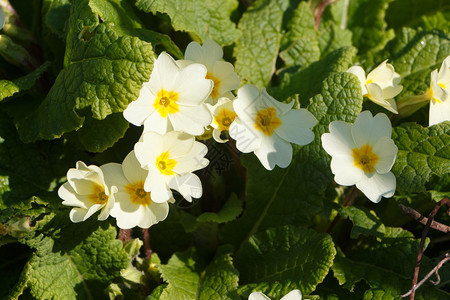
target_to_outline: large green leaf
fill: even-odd
[[[235,24],[230,21],[230,15],[237,7],[239,3],[235,0],[212,0],[208,1],[196,0],[191,1],[175,0],[136,0],[136,7],[146,12],[151,12],[155,14],[158,12],[168,14],[172,21],[172,25],[175,30],[187,31],[196,34],[203,40],[209,38],[222,45],[232,44],[239,36],[239,32],[236,28]]]
[[[22,139],[28,142],[40,139],[52,139],[60,136],[64,133],[78,129],[82,126],[84,119],[83,114],[91,114],[85,109],[90,108],[93,117],[97,119],[104,119],[111,113],[123,111],[129,103],[138,97],[142,82],[148,80],[152,69],[153,53],[152,46],[136,37],[128,36],[119,36],[114,27],[123,23],[134,23],[130,21],[121,21],[120,15],[124,13],[119,9],[115,11],[112,4],[99,0],[78,1],[72,5],[65,57],[65,68],[61,71],[49,93],[39,107],[28,116],[19,121],[18,128]]]
[[[282,35],[282,30],[283,16],[289,4],[289,0],[275,0],[271,1],[263,0],[258,0],[243,15],[237,27],[242,31],[242,36],[236,41],[236,45],[234,49],[234,55],[236,58],[236,71],[243,83],[251,83],[261,88],[267,86],[274,72]]]
[[[70,223],[67,212],[62,212],[36,232],[36,236],[26,237],[19,241],[34,250],[22,273],[18,285],[26,284],[35,299],[92,299],[105,296],[103,290],[111,280],[120,276],[120,270],[126,267],[131,260],[122,247],[122,243],[116,239],[116,229],[107,223],[100,224],[97,220],[92,219],[80,224]]]
[[[426,190],[425,185],[433,174],[440,176],[450,173],[450,122],[444,122],[428,128],[424,128],[418,124],[410,123],[406,123],[394,128],[392,137],[399,150],[396,161],[392,169],[392,171],[396,177],[397,181],[397,190],[404,192],[420,192]]]
[[[383,237],[385,233],[385,227],[383,223],[379,219],[373,211],[370,211],[363,207],[349,206],[351,207],[341,207],[339,211],[343,217],[348,217],[353,223],[353,227],[351,233],[351,238],[358,238],[360,235],[375,236],[379,238]]]
[[[326,276],[333,262],[336,251],[331,237],[326,234],[321,234],[302,227],[284,226],[270,229],[252,236],[248,241],[242,244],[236,255],[235,264],[240,273],[240,282],[242,286],[238,292],[247,298],[252,290],[260,291],[273,298],[279,298],[291,290],[296,288],[308,295]]]
[[[318,34],[314,27],[315,21],[310,6],[307,2],[300,2],[299,6],[294,11],[292,18],[287,26],[288,30],[287,34],[282,38],[282,51],[280,51],[280,56],[284,61],[287,68],[294,65],[299,66],[306,66],[320,58],[320,51],[318,38]]]
[[[359,83],[355,77],[347,73],[332,73],[321,83],[321,93],[314,96],[308,109],[317,119],[319,123],[314,127],[315,140],[309,145],[302,147],[294,146],[294,152],[291,164],[286,169],[276,168],[270,172],[264,169],[253,154],[245,155],[242,160],[243,164],[247,170],[246,203],[246,209],[241,217],[225,226],[223,236],[225,241],[236,245],[258,232],[274,226],[289,224],[297,225],[304,224],[310,224],[312,216],[322,210],[322,203],[327,185],[331,184],[332,177],[329,166],[330,160],[328,156],[321,146],[320,138],[323,133],[328,132],[329,123],[338,119],[348,122],[354,122],[362,107],[362,98]]]

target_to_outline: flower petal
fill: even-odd
[[[144,181],[148,174],[148,170],[144,170],[141,166],[139,162],[136,157],[134,150],[132,150],[125,158],[122,163],[122,167],[123,173],[128,182],[133,183],[139,182],[140,181]]]
[[[80,196],[76,194],[75,190],[72,187],[68,182],[65,182],[58,190],[58,196],[65,201],[62,202],[63,205],[72,206],[76,206],[87,209],[87,207],[84,201],[80,201]]]
[[[192,202],[192,197],[196,198],[200,198],[202,195],[202,185],[200,180],[198,176],[192,173],[181,175],[176,175],[171,178],[168,183],[170,188],[175,190],[179,192],[188,202]]]
[[[270,298],[265,295],[261,292],[252,292],[249,296],[248,300],[271,300]]]
[[[201,135],[204,131],[204,127],[208,126],[212,121],[212,116],[210,111],[204,104],[197,106],[186,106],[180,107],[180,111],[176,113],[169,115],[170,120],[173,126],[174,130],[178,131],[182,131],[188,133],[192,135]]]
[[[178,102],[176,102],[180,105],[195,106],[202,104],[206,99],[210,93],[213,88],[213,81],[205,78],[207,71],[206,67],[200,64],[194,63],[182,69],[178,75],[174,88],[179,95]]]
[[[166,177],[170,180],[170,176],[165,176],[160,173],[156,166],[151,166],[149,169],[149,175],[146,179],[144,186],[144,190],[152,193],[151,195],[153,202],[161,203],[167,201],[172,197],[172,193],[168,187],[166,181]]]
[[[293,290],[281,298],[280,300],[302,300],[302,294],[299,289],[295,289]]]
[[[357,183],[356,186],[361,192],[363,192],[368,199],[373,202],[376,203],[380,202],[382,196],[388,198],[392,197],[395,192],[396,184],[396,179],[392,172],[390,172],[383,174],[379,174],[373,171],[372,176],[363,175],[360,182]]]
[[[375,83],[369,83],[367,86],[368,92],[368,96],[370,100],[379,105],[394,113],[398,114],[397,107],[395,100],[391,99],[385,99],[384,97],[382,87]]]
[[[326,133],[321,136],[322,146],[327,153],[332,156],[335,155],[351,155],[352,150],[355,146],[351,133],[352,124],[347,123],[342,121],[334,121],[329,124],[330,133]]]
[[[367,81],[374,81],[372,82],[379,83],[389,81],[394,77],[394,72],[395,74],[394,68],[392,65],[387,63],[387,59],[384,61],[374,69],[367,75]]]
[[[162,117],[160,113],[156,111],[155,111],[143,122],[144,128],[144,133],[149,132],[156,132],[160,134],[164,134],[172,129],[172,126],[168,117]]]
[[[175,87],[175,80],[177,79],[180,69],[177,65],[175,61],[170,55],[163,51],[158,57],[154,64],[154,67],[148,84],[151,90],[155,92],[159,91],[160,89],[164,89],[168,91],[172,91]]]
[[[440,103],[436,101],[430,101],[429,120],[429,126],[435,125],[445,121],[450,121],[450,99],[446,101],[443,101]]]
[[[238,90],[237,94],[237,98],[233,102],[234,111],[240,119],[245,122],[254,122],[256,114],[258,110],[257,104],[259,100],[260,96],[260,90],[255,86],[250,84],[246,84]]]
[[[354,160],[352,156],[348,155],[338,155],[332,157],[331,164],[330,166],[333,174],[335,174],[335,179],[334,177],[335,182],[341,185],[346,186],[350,186],[355,184],[360,181],[363,175],[364,171],[354,165]]]
[[[129,104],[127,108],[123,111],[123,115],[126,120],[136,126],[141,126],[144,122],[155,110],[153,106],[153,103],[156,97],[156,96],[152,94],[145,84],[141,89],[139,97],[134,101]]]
[[[122,165],[117,163],[110,163],[103,165],[100,167],[104,174],[105,181],[108,187],[109,186],[118,186],[123,187],[129,184],[129,182],[126,177],[125,177],[123,172]]]
[[[352,66],[345,72],[350,73],[356,75],[361,85],[362,93],[362,95],[366,95],[367,94],[366,85],[366,79],[365,72],[363,68],[359,66]]]
[[[314,134],[310,128],[314,127],[317,123],[316,119],[310,112],[305,109],[294,109],[296,110],[291,110],[286,114],[281,117],[282,125],[274,130],[279,136],[287,141],[300,145],[306,145],[310,143],[314,140]]]
[[[254,151],[255,154],[258,158],[262,164],[267,170],[271,170],[277,165],[282,168],[286,168],[292,160],[292,156],[293,152],[292,147],[290,143],[282,139],[276,135],[272,135],[270,138],[268,137],[263,138],[260,147]]]
[[[389,119],[386,115],[382,113],[378,113],[374,118],[369,110],[364,112],[360,113],[351,129],[353,139],[357,147],[360,148],[366,144],[373,145],[383,136],[391,137],[392,127]]]
[[[374,167],[377,172],[381,174],[386,173],[390,171],[396,159],[398,149],[393,140],[387,137],[381,137],[375,144],[373,148],[373,152],[377,155],[379,159],[377,163]]]
[[[259,148],[261,144],[262,136],[254,130],[250,129],[251,124],[241,122],[236,118],[235,121],[230,125],[229,132],[230,137],[236,140],[236,147],[240,152],[247,153],[252,152]]]

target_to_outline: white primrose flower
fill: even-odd
[[[229,128],[237,116],[234,110],[233,101],[225,97],[223,97],[218,99],[218,101],[215,105],[211,107],[211,111],[213,116],[213,121],[210,125],[213,127],[213,131],[212,135],[215,140],[220,143],[224,143],[228,141],[228,139],[224,140],[220,137],[221,133],[229,131]]]
[[[148,170],[142,169],[133,150],[125,158],[122,164],[114,163],[110,163],[106,164],[101,167],[103,171],[106,183],[117,187],[118,191],[115,195],[115,204],[109,214],[116,219],[118,227],[122,229],[129,229],[137,226],[141,228],[147,228],[163,220],[167,217],[169,210],[168,202],[157,203],[153,201],[151,193],[144,190],[144,182],[148,175]]]
[[[110,211],[114,205],[115,201],[115,193],[117,193],[117,187],[113,186],[108,187],[105,182],[102,168],[94,165],[86,166],[82,161],[78,161],[75,168],[70,168],[67,173],[67,178],[68,182],[64,183],[58,190],[58,196],[64,200],[62,204],[75,207],[70,212],[70,220],[75,223],[84,221],[101,209],[98,220],[106,220]]]
[[[194,135],[201,135],[204,131],[204,127],[210,124],[212,119],[211,113],[204,103],[213,88],[213,81],[205,78],[207,72],[206,67],[200,64],[192,64],[182,69],[178,66],[171,56],[162,51],[155,63],[149,82],[143,84],[138,99],[130,103],[123,113],[126,120],[137,126],[144,125],[144,132],[154,131],[160,134],[164,134],[172,130],[185,132]]]
[[[291,163],[293,151],[290,143],[294,143],[300,145],[305,145],[310,143],[314,140],[314,135],[311,129],[317,124],[317,120],[310,112],[305,109],[292,109],[294,101],[288,104],[282,103],[276,100],[267,93],[265,89],[260,90],[255,85],[247,84],[239,89],[237,98],[233,102],[233,106],[238,118],[231,125],[228,132],[232,138],[236,140],[236,146],[238,150],[245,153],[254,152],[262,164],[266,169],[271,170],[277,165],[283,168],[287,167]]]
[[[332,156],[331,163],[331,168],[332,172],[335,176],[335,182],[344,186],[350,186],[356,184],[356,187],[364,193],[370,201],[377,203],[384,197],[388,198],[393,196],[396,186],[396,178],[390,171],[395,161],[397,155],[398,149],[391,138],[392,126],[386,114],[380,113],[373,117],[370,111],[361,112],[353,125],[342,121],[334,121],[329,124],[330,133],[326,133],[322,135],[322,145],[326,152]]]
[[[209,96],[206,102],[212,105],[216,103],[220,96],[225,96],[230,97],[231,91],[237,89],[240,84],[240,80],[235,72],[234,67],[231,63],[223,61],[223,51],[220,45],[208,38],[202,45],[196,42],[191,42],[187,47],[185,53],[185,60],[176,61],[178,65],[183,67],[193,63],[199,63],[205,65],[207,69],[206,79],[211,79],[214,83],[214,87]]]
[[[356,75],[360,82],[363,96],[367,97],[375,103],[394,113],[398,114],[397,105],[393,98],[399,94],[402,90],[403,86],[399,85],[401,78],[399,74],[395,72],[394,67],[385,60],[368,74],[366,79],[364,70],[359,66],[353,66],[346,72]]]
[[[450,55],[443,62],[438,72],[436,68],[431,74],[430,91],[429,89],[430,98],[429,125],[430,126],[449,120],[450,120]]]
[[[296,290],[293,290],[281,298],[280,300],[301,300],[302,298],[302,294],[299,289],[294,289]],[[261,292],[252,292],[249,296],[248,300],[271,300],[271,299]]]
[[[159,203],[165,202],[172,198],[172,193],[170,189],[177,190],[188,201],[192,201],[192,197],[196,198],[200,198],[202,194],[202,187],[201,182],[197,175],[191,173],[207,166],[209,162],[205,157],[208,148],[202,143],[195,141],[194,137],[184,133],[173,131],[164,135],[160,135],[156,133],[150,132],[144,134],[141,141],[135,144],[135,154],[143,169],[148,169],[149,173],[144,183],[144,190],[151,192],[152,200]]]

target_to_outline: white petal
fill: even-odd
[[[260,108],[272,107],[276,108],[277,116],[281,116],[286,114],[287,113],[291,110],[293,106],[295,101],[293,100],[289,103],[285,103],[278,101],[270,95],[267,92],[265,88],[262,88],[261,93],[261,99],[262,107]]]
[[[71,209],[69,216],[70,220],[75,223],[81,222],[85,220],[85,216],[88,211],[87,209],[81,208],[76,208],[78,207]]]
[[[394,68],[391,64],[387,64],[387,60],[385,60],[368,74],[367,77],[367,81],[371,80],[375,83],[379,83],[392,80],[393,77],[395,72]]]
[[[254,152],[262,164],[267,170],[271,170],[277,165],[282,168],[286,168],[292,160],[292,147],[289,142],[287,142],[275,134],[270,137],[263,138],[262,141],[261,146],[257,149]]]
[[[204,127],[208,126],[212,121],[212,117],[211,113],[208,108],[204,105],[197,106],[191,106],[193,107],[186,106],[180,107],[180,111],[174,114],[169,115],[169,117],[173,126],[174,130],[178,131],[182,131],[188,133],[192,135],[201,135],[204,131]]]
[[[192,197],[196,198],[200,198],[202,195],[202,185],[200,180],[197,175],[191,173],[180,175],[176,175],[171,178],[169,182],[169,187],[179,192],[187,201],[192,202]]]
[[[149,169],[149,175],[146,180],[144,184],[144,190],[152,192],[151,197],[154,202],[161,203],[167,201],[172,197],[172,193],[168,187],[166,183],[166,176],[162,175],[156,167],[154,167]],[[167,178],[170,180],[170,177]]]
[[[65,182],[58,190],[58,196],[65,201],[62,202],[63,205],[72,206],[77,206],[83,208],[87,208],[84,202],[79,200],[78,198],[80,198],[72,187],[68,182]]]
[[[436,101],[430,101],[429,122],[429,126],[435,125],[445,121],[450,121],[450,98],[448,101],[444,101],[440,103]]]
[[[383,89],[383,98],[386,99],[393,98],[397,96],[403,90],[403,86],[399,85],[397,85],[393,86],[387,87]]]
[[[388,198],[392,197],[395,192],[396,185],[396,181],[395,177],[392,172],[390,172],[383,174],[379,174],[374,171],[370,177],[365,174],[362,176],[361,181],[356,184],[357,188],[366,195],[369,200],[375,203],[380,202],[382,196]]]
[[[145,84],[141,89],[138,99],[130,103],[127,108],[123,111],[123,115],[126,120],[136,126],[140,126],[144,123],[145,119],[149,117],[155,110],[153,106],[156,96],[152,94]]]
[[[177,78],[176,83],[176,92],[180,95],[177,102],[179,105],[183,105],[196,106],[202,104],[204,100],[208,97],[213,87],[213,81],[205,78],[207,71],[206,66],[199,64],[191,64],[181,70]]]
[[[207,146],[199,142],[195,142],[189,152],[186,152],[184,156],[181,156],[176,159],[177,163],[173,169],[174,172],[178,174],[190,173],[197,170],[201,169],[205,167],[209,164],[209,161],[204,157],[208,150]]]
[[[248,300],[271,300],[270,298],[265,295],[261,292],[252,292],[249,296]]]
[[[133,183],[135,183],[141,181],[145,181],[146,178],[148,174],[148,170],[144,170],[137,159],[134,151],[132,150],[125,158],[123,161],[122,166],[123,173],[128,182]]]
[[[393,140],[387,137],[381,137],[375,144],[373,148],[373,152],[377,155],[379,159],[377,163],[374,167],[377,172],[381,174],[386,173],[390,171],[395,161],[397,155],[398,149]]]
[[[287,141],[300,145],[306,145],[310,143],[314,140],[314,134],[310,128],[314,127],[317,123],[316,119],[310,112],[305,109],[294,109],[296,110],[291,110],[285,115],[281,116],[282,125],[274,130],[278,135]]]
[[[218,61],[214,63],[213,73],[212,71],[213,76],[220,80],[220,84],[218,92],[219,92],[219,96],[229,91],[235,90],[239,87],[240,83],[240,79],[235,72],[234,67],[231,63],[223,61]]]
[[[106,205],[104,204],[95,204],[88,208],[88,209],[84,217],[83,222],[95,213],[101,209]]]
[[[175,87],[175,81],[180,71],[180,69],[177,65],[175,61],[170,55],[163,51],[159,56],[157,60],[155,61],[153,70],[149,81],[149,85],[152,90],[156,89],[157,90],[164,89],[167,91],[173,91]]]
[[[368,144],[373,145],[383,136],[390,137],[392,132],[392,127],[389,119],[386,115],[382,113],[378,113],[374,118],[369,110],[364,112],[360,113],[351,129],[353,139],[357,148],[361,148],[363,146]]]
[[[383,96],[383,91],[381,87],[377,84],[375,83],[371,83],[367,85],[369,99],[373,101],[375,103],[387,109],[392,112],[398,114],[397,107],[395,100],[391,99],[385,99]]]
[[[251,125],[241,122],[236,118],[235,121],[230,125],[229,129],[229,133],[230,137],[236,140],[236,146],[239,151],[245,153],[253,152],[261,146],[262,135],[258,134],[255,129],[250,129]]]
[[[302,300],[302,294],[299,289],[294,289],[296,290],[293,290],[280,299],[281,300]]]
[[[150,205],[140,208],[144,211],[140,219],[138,220],[137,225],[141,228],[148,228],[153,225],[161,221],[165,220],[168,215],[169,211],[169,207],[168,202],[163,202],[165,203],[151,203]]]
[[[102,165],[100,168],[102,169],[107,186],[113,186],[111,185],[122,187],[124,187],[129,184],[129,182],[126,178],[123,173],[122,166],[121,164],[113,163],[107,163],[109,164]]]
[[[334,177],[335,182],[341,185],[346,186],[350,186],[355,184],[360,181],[363,175],[364,171],[355,166],[353,157],[349,155],[338,155],[332,157],[331,164],[330,166],[333,174],[335,174],[335,179]]]
[[[366,86],[366,82],[365,71],[359,66],[353,66],[347,70],[347,72],[352,74],[356,75],[361,85],[362,93],[363,95],[367,94]]]
[[[258,110],[257,106],[260,96],[260,90],[255,86],[250,84],[246,84],[238,90],[237,94],[237,98],[233,102],[234,111],[240,119],[245,122],[254,122],[256,114]]]
[[[342,154],[347,155],[351,155],[352,151],[355,146],[351,133],[352,124],[347,123],[342,121],[334,121],[329,124],[330,133],[326,133],[321,136],[322,146],[326,152],[330,155],[338,155]]]
[[[223,133],[218,129],[214,129],[213,132],[213,137],[216,142],[221,143],[225,143],[229,140],[227,139],[223,140],[221,137],[221,133]]]
[[[144,122],[144,133],[149,132],[155,132],[160,134],[164,134],[170,130],[172,126],[171,127],[170,121],[168,117],[162,117],[160,113],[156,111],[154,111]]]
[[[168,151],[171,159],[176,159],[184,156],[188,154],[191,150],[195,143],[195,139],[192,135],[182,132],[176,131],[172,131],[161,137],[161,142],[162,146],[160,152],[155,156],[159,156],[163,152]]]

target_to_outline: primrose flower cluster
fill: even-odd
[[[156,61],[149,81],[143,84],[138,98],[130,104],[123,113],[125,119],[137,126],[143,126],[143,135],[121,164],[111,163],[100,166],[88,166],[80,161],[67,174],[68,181],[60,187],[58,194],[64,200],[63,204],[74,207],[70,213],[70,219],[74,222],[84,221],[99,210],[98,220],[104,220],[109,216],[115,217],[119,228],[128,229],[136,226],[147,228],[165,219],[169,210],[169,203],[174,201],[173,191],[177,191],[187,201],[202,197],[202,183],[194,172],[206,167],[209,162],[205,157],[209,149],[195,138],[199,136],[211,136],[219,143],[226,143],[229,137],[235,139],[237,149],[245,153],[254,152],[265,168],[271,170],[276,166],[287,167],[292,159],[292,143],[305,146],[315,138],[311,129],[317,122],[313,115],[305,109],[293,109],[294,102],[282,103],[271,97],[265,89],[261,90],[253,85],[246,85],[237,90],[237,97],[232,93],[240,86],[240,80],[231,63],[222,60],[223,52],[221,47],[211,40],[206,40],[203,45],[193,42],[188,45],[184,60],[174,60],[169,54],[162,52]]]
[[[203,45],[193,42],[187,46],[184,60],[175,60],[164,51],[156,58],[150,80],[143,84],[138,98],[129,104],[123,113],[124,118],[132,124],[143,127],[142,136],[121,164],[109,163],[101,166],[87,165],[80,161],[67,174],[68,181],[61,186],[58,193],[64,205],[73,206],[69,218],[74,222],[82,222],[99,211],[98,220],[105,220],[109,215],[116,219],[118,227],[125,229],[136,227],[147,228],[165,219],[169,210],[169,203],[174,202],[173,191],[177,192],[187,201],[202,197],[202,184],[195,172],[208,166],[209,162],[205,157],[209,148],[197,139],[211,137],[218,143],[227,143],[230,137],[235,140],[236,149],[244,153],[253,152],[267,171],[277,167],[286,168],[292,162],[293,150],[291,144],[306,145],[314,140],[313,128],[319,121],[307,110],[302,108],[294,109],[294,101],[283,103],[270,96],[267,91],[250,84],[242,86],[232,64],[222,60],[223,54],[222,48],[212,40],[206,40]],[[332,156],[331,167],[336,183],[346,186],[355,185],[373,202],[379,202],[382,197],[393,197],[397,181],[391,171],[398,150],[391,138],[392,127],[388,117],[381,113],[374,116],[368,111],[363,111],[353,125],[338,120],[329,124],[330,132],[322,135],[322,145],[326,152]],[[400,75],[395,72],[393,66],[384,61],[366,76],[364,70],[356,65],[347,71],[354,74],[360,79],[362,94],[395,114],[398,110],[394,97],[401,93]],[[450,100],[447,89],[450,85],[449,57],[438,72],[433,70],[430,90],[426,95],[430,95],[434,112],[436,104],[446,108]],[[444,111],[444,117],[433,117],[433,123],[438,119],[448,119]]]

